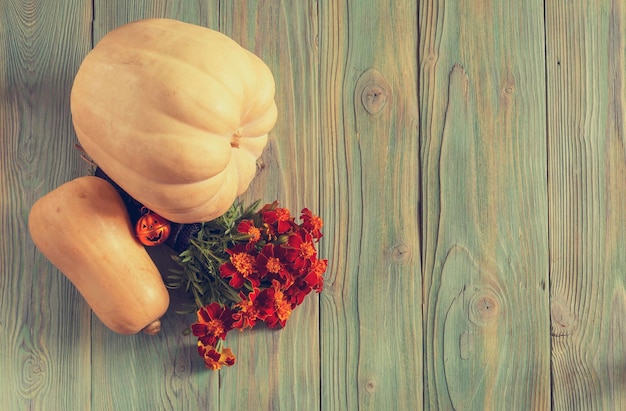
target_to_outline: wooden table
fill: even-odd
[[[619,0],[491,0],[364,1],[116,0],[2,0],[0,9],[0,402],[5,410],[398,410],[421,409],[615,410],[626,408],[626,70],[626,5]],[[243,199],[279,200],[291,210],[309,206],[326,220],[319,255],[329,259],[325,290],[298,308],[283,331],[260,329],[228,336],[238,364],[218,372],[206,370],[195,350],[195,338],[182,334],[190,319],[168,311],[160,336],[113,334],[96,319],[72,285],[35,249],[27,231],[27,218],[32,203],[55,187],[89,171],[73,147],[76,141],[69,110],[69,89],[82,58],[105,33],[126,22],[148,17],[169,17],[221,30],[261,57],[276,75],[279,116],[253,184]]]

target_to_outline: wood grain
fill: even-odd
[[[546,125],[543,44],[543,10],[541,1],[501,2],[445,1],[432,0],[420,3],[420,98],[423,219],[425,398],[425,409],[550,409],[550,395],[547,269]]]
[[[32,203],[53,188],[85,171],[72,147],[72,132],[68,107],[71,80],[79,62],[88,48],[90,6],[85,1],[68,1],[63,4],[8,0],[0,3],[0,232],[0,399],[5,409],[84,409],[89,407],[90,373],[90,318],[88,308],[66,278],[51,266],[36,250],[28,234],[27,219]],[[64,18],[71,9],[74,18],[68,20]]]
[[[421,296],[419,224],[420,186],[417,87],[417,6],[412,2],[394,3],[393,8],[383,1],[343,2],[322,1],[320,6],[320,98],[322,131],[322,206],[330,228],[326,243],[331,265],[321,303],[322,381],[323,409],[418,409],[422,403]]]
[[[624,272],[626,265],[626,189],[626,165],[624,111],[626,100],[625,82],[626,8],[623,2],[606,0],[591,3],[557,1],[546,4],[546,36],[549,124],[550,272],[552,304],[552,368],[554,409],[622,409],[626,407],[626,350],[623,345],[626,326],[626,283]]]
[[[135,20],[150,18],[171,18],[186,22],[204,26],[218,31],[219,13],[219,0],[176,0],[172,1],[164,0],[141,0],[130,3],[119,0],[95,0],[94,4],[93,23],[93,41],[94,45],[107,33],[115,28]]]

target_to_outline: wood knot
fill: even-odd
[[[385,89],[381,85],[376,83],[372,83],[367,86],[363,91],[361,97],[363,106],[368,113],[373,115],[378,113],[383,109],[387,102],[387,94]]]
[[[374,380],[370,380],[365,383],[365,390],[369,393],[373,393],[376,389],[376,384]]]
[[[512,81],[506,81],[501,87],[501,97],[507,104],[509,103],[513,100],[515,91],[515,83]]]
[[[400,243],[392,246],[390,251],[390,255],[392,260],[398,262],[406,262],[410,257],[411,253],[409,248],[405,243]]]
[[[190,372],[190,368],[188,363],[185,359],[184,357],[177,357],[174,366],[174,375],[179,378],[185,378],[189,376]]]
[[[28,386],[28,390],[31,394],[40,390],[44,386],[46,370],[46,363],[41,358],[34,356],[30,356],[22,361],[23,365],[22,374],[19,379],[24,385]]]
[[[388,83],[382,74],[377,70],[373,68],[370,68],[361,75],[357,82],[356,93],[366,112],[372,115],[380,113],[386,105],[391,96],[391,89]]]
[[[481,289],[471,297],[469,304],[469,318],[471,322],[478,326],[485,326],[496,321],[501,316],[501,303],[499,298],[493,289]]]
[[[558,300],[553,301],[550,308],[551,316],[551,335],[557,337],[571,335],[577,327],[577,322],[573,313],[566,307],[565,303],[557,299]]]
[[[437,53],[431,50],[432,51],[427,52],[424,61],[430,65],[434,65],[434,64],[437,60]]]

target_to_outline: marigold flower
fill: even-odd
[[[301,269],[314,260],[317,255],[317,251],[313,243],[313,239],[311,234],[304,230],[300,230],[289,236],[287,244],[288,246],[288,250],[286,254],[287,259],[291,261],[295,269]]]
[[[260,278],[267,278],[276,279],[280,278],[286,281],[293,281],[293,277],[287,269],[286,265],[289,262],[285,260],[283,249],[281,247],[277,247],[272,243],[267,243],[256,257],[256,264]]]
[[[265,206],[260,212],[264,221],[269,227],[273,234],[283,234],[290,230],[294,224],[293,219],[289,210],[285,208],[277,207],[277,202]]]
[[[273,312],[273,301],[263,297],[264,296],[259,288],[256,288],[246,296],[242,291],[239,295],[242,301],[234,305],[235,312],[233,316],[235,320],[233,327],[242,330],[247,327],[253,328],[257,321],[263,321],[267,316]],[[261,294],[261,298],[257,297]]]
[[[238,244],[231,249],[225,250],[230,256],[230,260],[220,266],[220,274],[222,278],[231,278],[229,283],[233,288],[238,289],[242,288],[247,279],[253,287],[258,287],[260,284],[260,278],[253,274],[257,273],[255,256],[251,255],[243,244]]]
[[[321,233],[321,229],[323,226],[323,220],[318,216],[312,213],[308,208],[304,208],[301,212],[300,218],[303,222],[301,226],[305,229],[311,234],[314,239],[318,240],[324,235]]]
[[[216,302],[212,303],[197,310],[197,322],[191,325],[192,333],[196,336],[206,345],[215,345],[219,339],[225,340],[226,335],[233,327],[234,320],[233,312],[229,307],[224,307]]]
[[[326,259],[322,260],[315,259],[311,265],[304,280],[306,284],[310,286],[315,291],[319,292],[323,289],[324,278],[323,276],[327,268],[328,261]]]
[[[272,287],[267,290],[273,290],[273,296],[274,310],[273,314],[268,316],[265,321],[269,328],[273,328],[284,327],[292,312],[293,306],[283,292],[278,281],[272,281]]]
[[[249,236],[248,243],[249,245],[253,245],[258,242],[261,237],[261,232],[259,228],[255,226],[253,220],[242,220],[237,227],[237,231],[240,233],[245,234]]]
[[[284,291],[284,294],[289,302],[293,307],[300,305],[303,301],[306,296],[310,293],[312,289],[302,278],[298,278],[295,283]]]
[[[186,285],[198,307],[197,321],[191,325],[191,331],[198,339],[197,348],[207,367],[214,370],[233,365],[236,360],[231,349],[223,347],[227,333],[236,328],[240,330],[253,327],[259,322],[265,322],[270,329],[283,328],[296,307],[301,304],[309,293],[322,291],[328,260],[318,260],[316,245],[322,236],[323,220],[307,208],[301,209],[299,225],[288,209],[279,207],[276,201],[257,209],[257,203],[246,209],[239,203],[234,204],[228,212],[214,220],[199,224],[193,229],[188,248],[180,253],[177,260],[183,269],[172,275],[174,289]]]
[[[216,350],[216,348],[210,345],[206,345],[199,341],[198,342],[198,352],[204,360],[206,367],[215,370],[219,370],[223,365],[230,366],[235,364],[236,359],[231,349],[229,348],[225,348],[220,351]]]

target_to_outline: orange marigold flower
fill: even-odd
[[[272,315],[268,316],[265,321],[270,328],[283,328],[292,313],[293,307],[289,300],[284,294],[278,281],[272,281],[272,287],[267,290],[273,290],[274,311]]]
[[[249,236],[248,243],[252,245],[259,241],[261,236],[261,232],[259,228],[255,226],[253,220],[242,220],[237,227],[237,231],[240,233],[245,234]]]
[[[233,327],[234,319],[232,310],[226,307],[222,307],[219,303],[215,302],[201,308],[197,312],[197,322],[191,325],[192,333],[196,336],[206,345],[215,345],[219,339],[225,339],[226,335]]]
[[[264,223],[268,225],[273,234],[283,234],[290,230],[294,224],[293,219],[289,210],[285,208],[277,207],[277,202],[265,206],[260,210]]]
[[[314,239],[318,240],[324,235],[320,232],[323,226],[323,222],[322,218],[312,213],[308,208],[304,208],[301,212],[302,227],[310,233]]]
[[[311,234],[304,230],[300,230],[289,236],[287,244],[289,249],[286,252],[286,258],[292,262],[294,267],[299,270],[311,263],[317,257],[317,251],[313,243],[313,239]]]
[[[215,370],[219,370],[223,365],[230,366],[235,364],[236,359],[231,349],[229,348],[225,348],[219,351],[214,347],[210,345],[206,345],[199,341],[198,342],[198,352],[204,360],[206,367]]]
[[[323,276],[327,268],[328,262],[325,258],[324,260],[317,260],[313,261],[305,278],[304,279],[305,283],[317,292],[321,292],[323,285]]]
[[[263,248],[256,256],[256,263],[260,279],[261,278],[267,278],[272,279],[281,278],[287,282],[292,281],[292,276],[287,269],[288,262],[284,258],[284,248],[275,246],[273,243],[268,243]]]
[[[301,304],[306,296],[311,292],[312,288],[302,278],[298,278],[295,283],[285,290],[284,293],[292,307],[295,307]]]
[[[234,267],[243,277],[247,277],[254,272],[254,257],[246,252],[241,252],[237,253],[234,253],[231,255],[230,260]]]
[[[300,244],[299,251],[302,258],[310,260],[316,254],[316,250],[314,246],[311,242],[303,242]]]
[[[273,311],[273,307],[268,305],[266,298],[258,298],[261,293],[260,289],[256,288],[246,296],[242,291],[239,294],[241,301],[234,306],[235,312],[234,316],[235,322],[233,326],[241,330],[247,327],[253,328],[258,320],[263,320]]]
[[[258,287],[260,283],[258,276],[253,275],[257,272],[255,257],[251,255],[243,244],[239,244],[225,251],[230,255],[230,260],[220,266],[220,275],[224,278],[230,277],[231,279],[229,283],[232,287],[238,289],[242,287],[247,279],[253,287]]]

